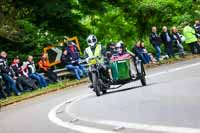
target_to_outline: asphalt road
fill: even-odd
[[[110,90],[109,93],[100,97],[96,97],[94,93],[88,88],[88,84],[84,84],[51,94],[26,101],[7,107],[1,109],[0,116],[0,133],[77,133],[81,132],[86,133],[112,133],[116,132],[125,133],[160,133],[164,132],[179,133],[200,133],[200,107],[199,103],[200,99],[200,59],[189,60],[191,61],[180,62],[175,64],[163,66],[147,70],[148,79],[147,77],[148,86],[142,87],[140,81],[136,82],[130,83],[116,90]]]

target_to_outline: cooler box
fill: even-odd
[[[114,61],[110,64],[111,68],[111,69],[113,80],[121,80],[130,79],[130,59],[126,59],[124,60],[120,60]]]

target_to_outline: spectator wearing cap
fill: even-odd
[[[21,94],[17,88],[16,83],[13,79],[12,74],[12,72],[7,63],[7,53],[4,51],[3,50],[0,54],[0,68],[2,76],[3,79],[6,85],[6,91],[9,97],[11,94],[11,88],[15,94],[16,95],[18,96],[21,95]],[[14,78],[15,80],[15,77]]]
[[[164,45],[165,49],[165,50],[167,54],[170,58],[173,57],[174,57],[173,44],[172,46],[173,42],[172,37],[166,26],[163,26],[163,29],[161,30],[163,30],[160,36],[161,39]]]
[[[80,80],[83,73],[82,72],[79,68],[80,67],[76,65],[78,64],[69,58],[71,57],[68,55],[68,51],[65,49],[63,52],[62,56],[61,57],[61,61],[63,65],[64,65],[67,70],[72,71],[75,75],[77,80]]]
[[[46,79],[41,74],[37,73],[34,61],[33,60],[33,56],[29,55],[27,61],[28,74],[30,78],[31,77],[33,79],[37,80],[38,83],[40,88],[46,87],[47,85]]]
[[[80,75],[84,75],[83,74],[87,77],[87,73],[85,67],[81,64],[79,63],[80,59],[80,52],[77,46],[74,42],[70,41],[68,41],[68,44],[66,48],[69,58],[73,65],[74,64],[76,66],[78,66],[82,74]]]
[[[55,83],[57,82],[57,75],[54,71],[53,73],[53,68],[50,67],[47,59],[47,54],[45,53],[43,53],[40,60],[39,60],[38,64],[40,69],[43,71],[50,81],[50,82]]]

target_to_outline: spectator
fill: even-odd
[[[154,25],[154,27],[152,27],[152,33],[150,35],[150,42],[153,46],[155,50],[156,54],[156,60],[159,61],[160,61],[161,49],[160,50],[161,40],[157,33],[157,29]]]
[[[27,77],[22,74],[23,69],[23,65],[22,67],[20,63],[20,59],[17,55],[17,57],[15,57],[11,65],[11,67],[14,73],[14,76],[17,77],[16,81],[18,86],[21,91],[26,91],[24,90],[29,91],[30,91],[38,88],[36,84],[35,84],[33,80],[32,80],[28,77]]]
[[[135,46],[134,46],[132,50],[136,55],[137,56],[138,56],[141,61],[145,64],[149,64],[150,60],[148,56],[147,58],[147,56],[144,52],[143,48],[141,46],[141,41],[138,41]]]
[[[198,41],[196,35],[195,34],[195,30],[188,24],[190,23],[186,23],[186,25],[183,30],[183,33],[185,37],[185,43],[189,45],[191,49],[192,53],[193,54],[200,53],[200,47],[198,43],[196,42]]]
[[[196,37],[199,38],[200,38],[200,24],[199,20],[196,20],[194,26],[195,31],[196,33]]]
[[[27,61],[28,73],[29,77],[31,77],[33,79],[37,80],[38,83],[40,88],[48,86],[47,85],[47,83],[44,77],[38,73],[36,72],[36,68],[33,60],[33,56],[29,55]]]
[[[166,26],[164,26],[163,29],[163,31],[160,36],[161,36],[161,39],[164,44],[166,52],[167,52],[167,54],[170,58],[173,57],[174,57],[173,44],[172,45],[173,41],[172,43],[172,37],[170,33],[168,31]]]
[[[179,50],[179,56],[184,57],[185,53],[184,52],[184,48],[182,44],[182,39],[181,39],[183,36],[179,34],[175,26],[174,28],[173,26],[172,31],[172,38],[174,43],[175,43]]]
[[[73,65],[74,64],[76,66],[78,66],[81,71],[81,75],[83,75],[84,74],[87,78],[87,73],[85,67],[81,64],[79,63],[80,59],[80,52],[78,48],[74,42],[70,41],[69,40],[67,47],[66,48],[69,58]]]
[[[47,54],[43,53],[41,58],[38,63],[40,69],[43,71],[50,81],[50,82],[55,83],[57,82],[57,75],[54,71],[53,73],[53,69],[49,66],[47,59]]]
[[[67,50],[64,50],[62,55],[61,60],[62,64],[64,65],[67,70],[74,72],[75,75],[77,80],[80,80],[83,73],[82,72],[76,64],[76,63],[72,61],[68,55],[68,54]]]
[[[11,95],[11,91],[10,88],[12,89],[16,96],[17,94],[17,96],[21,95],[21,94],[17,88],[16,85],[16,83],[13,79],[11,75],[11,71],[7,63],[7,53],[3,51],[2,51],[0,55],[0,68],[2,76],[3,79],[6,85],[6,91],[9,97]],[[15,77],[14,78],[15,80]]]
[[[4,93],[3,93],[3,87],[2,87],[2,76],[0,75],[0,99],[5,99],[7,97],[4,95]],[[1,73],[0,73],[1,74]]]
[[[145,47],[144,42],[141,42],[140,46],[142,49],[143,54],[147,61],[150,63],[152,62],[153,63],[156,61],[152,54],[150,53],[148,53],[147,49]]]

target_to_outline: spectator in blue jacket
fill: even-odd
[[[145,64],[149,64],[150,62],[150,57],[147,55],[149,54],[144,51],[144,45],[141,46],[141,41],[138,41],[134,47],[132,51],[137,55],[135,56],[138,56],[140,60],[143,60],[141,61]]]
[[[160,36],[161,39],[164,44],[165,49],[167,54],[170,58],[173,57],[174,57],[173,45],[173,41],[172,36],[170,33],[170,31],[169,33],[166,26],[164,26],[163,29],[163,31]]]
[[[63,65],[64,65],[67,70],[72,71],[75,75],[77,80],[80,80],[83,73],[82,72],[79,68],[79,66],[78,66],[76,61],[72,60],[68,54],[68,51],[65,49],[63,52],[62,56],[61,57],[61,61]]]
[[[82,76],[84,74],[86,77],[87,75],[87,73],[85,67],[81,64],[79,63],[80,59],[80,52],[77,46],[74,42],[70,41],[69,40],[67,47],[66,48],[69,58],[71,61],[72,62],[74,62],[76,66],[78,66],[81,71],[82,75],[81,73]]]
[[[156,60],[159,61],[160,61],[161,51],[160,44],[161,46],[161,41],[160,37],[157,33],[157,29],[154,25],[154,27],[152,27],[152,31],[150,35],[150,42],[153,46],[155,50],[156,54]]]

